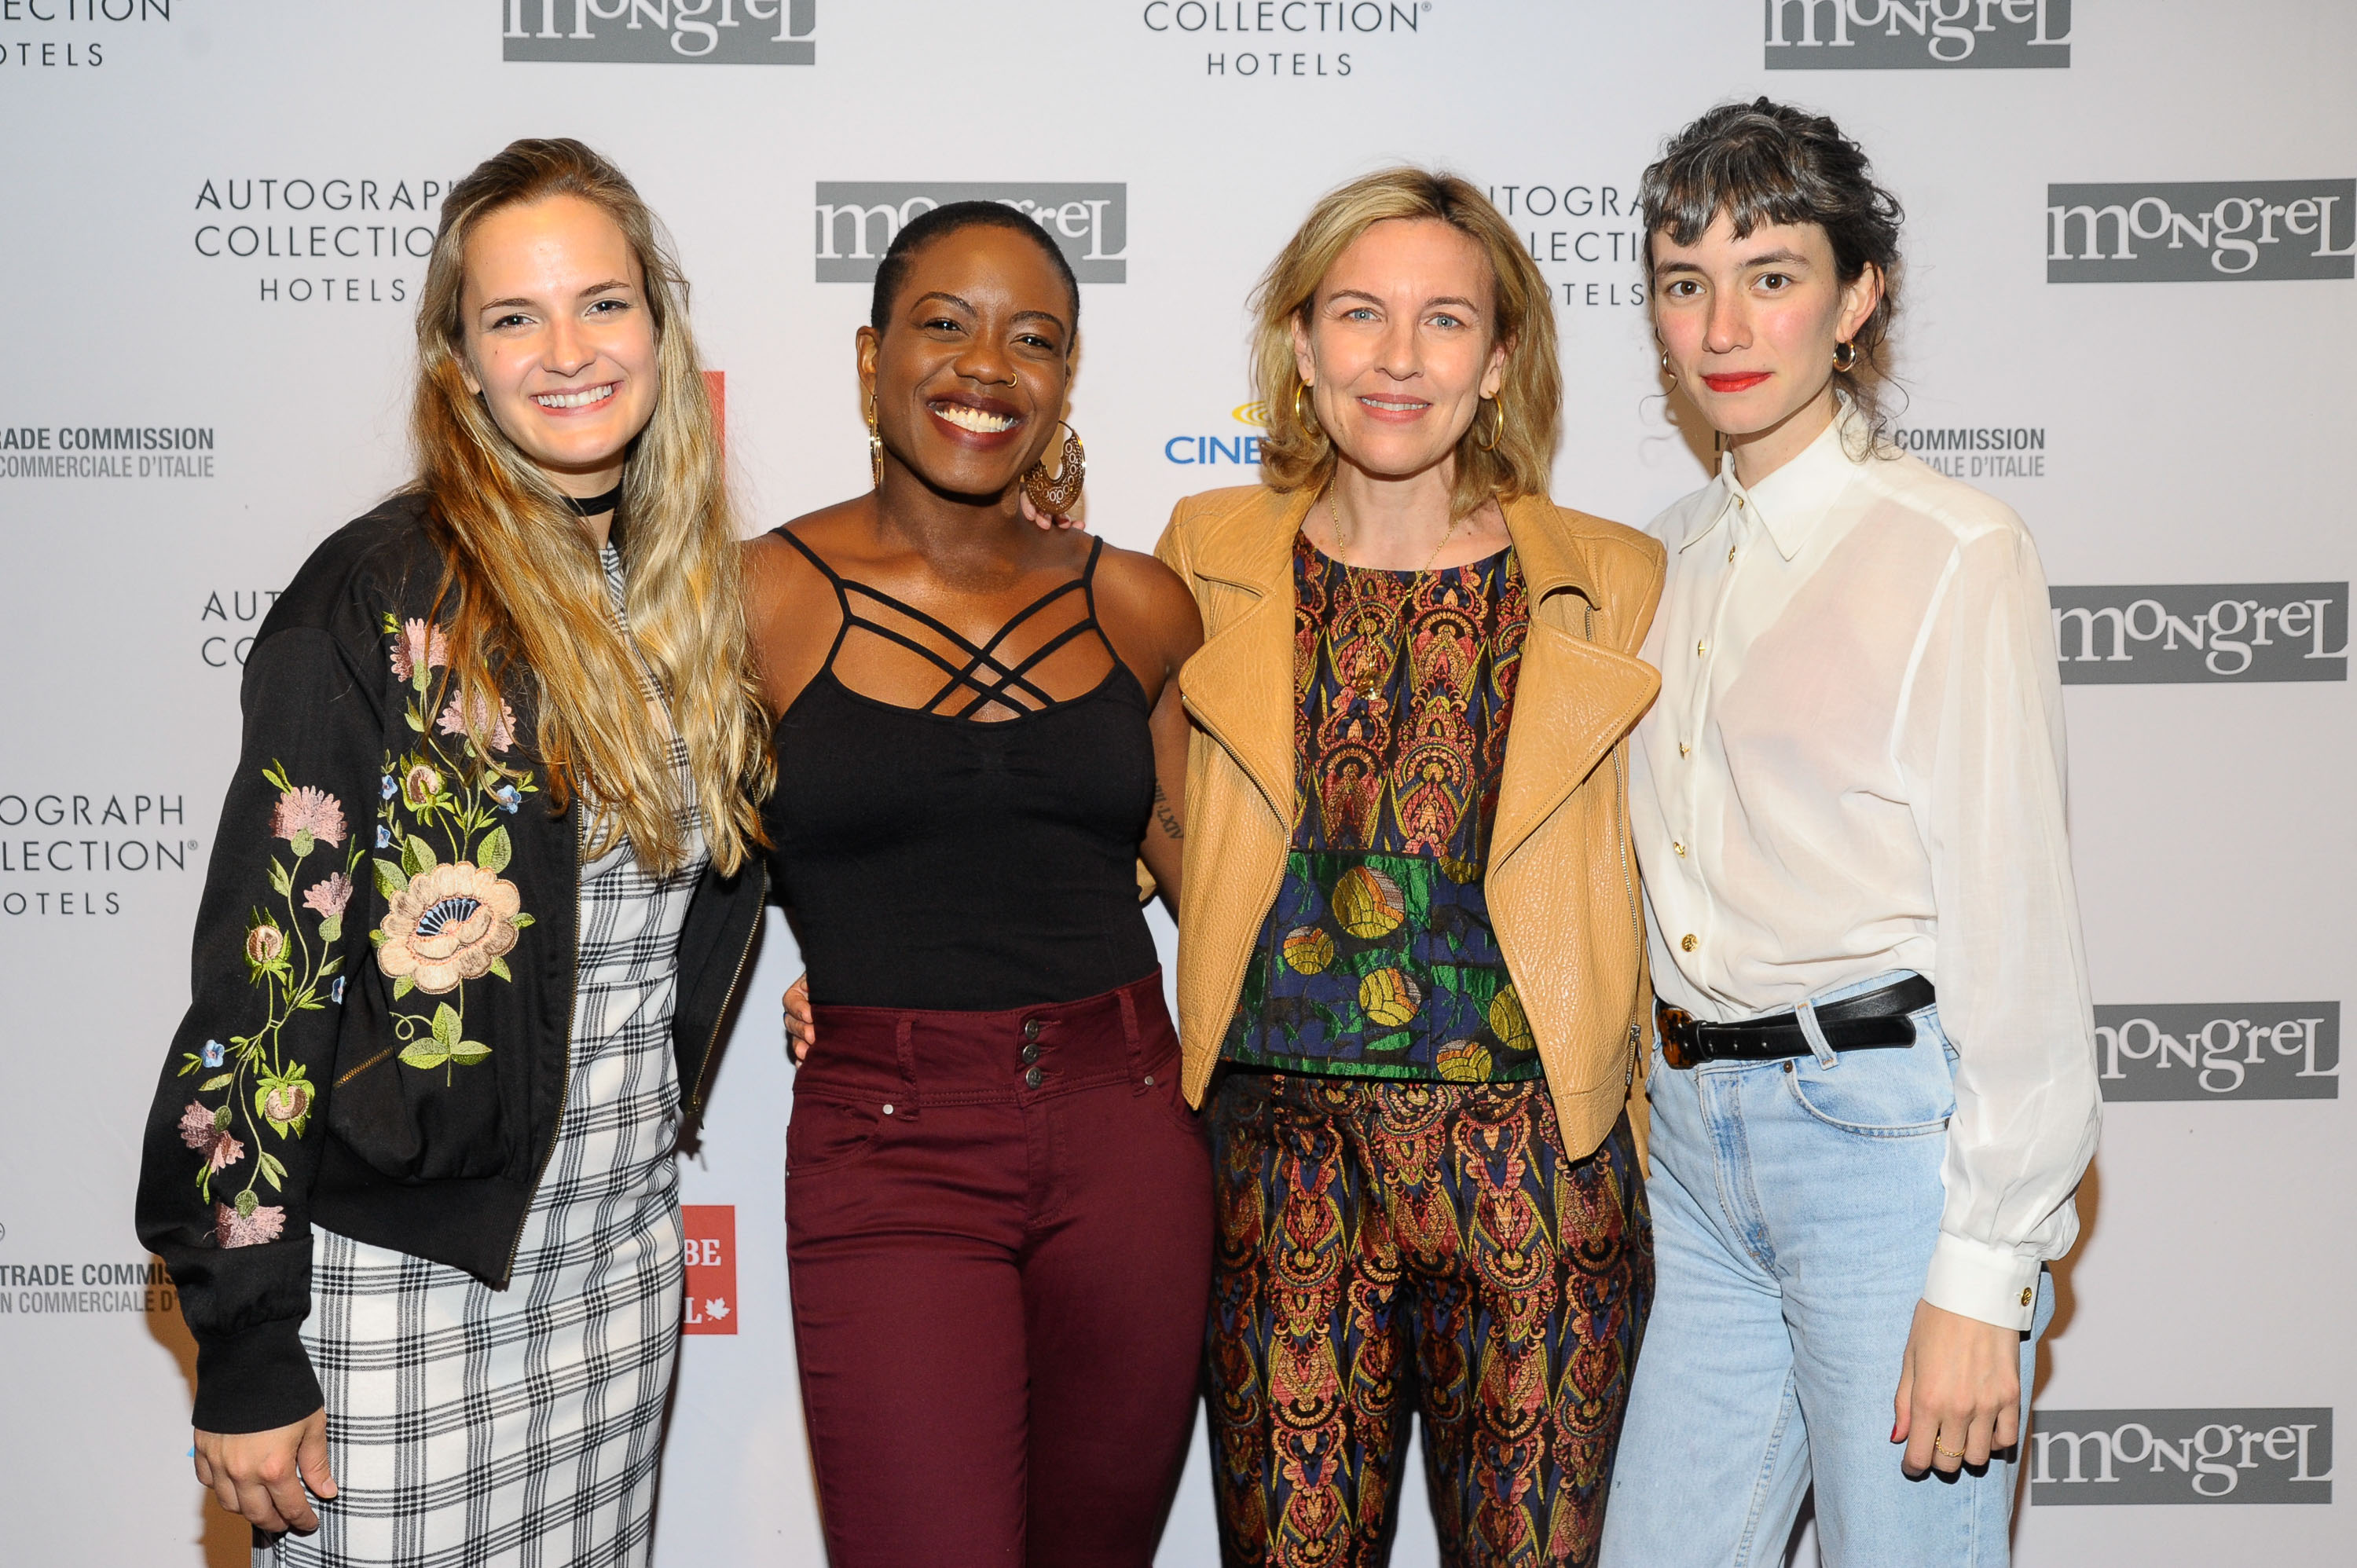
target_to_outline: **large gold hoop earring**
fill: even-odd
[[[1051,478],[1043,463],[1035,463],[1022,478],[1023,490],[1039,512],[1059,517],[1068,516],[1082,492],[1085,478],[1084,450],[1080,438],[1068,424],[1060,423],[1066,433],[1060,455],[1060,471]]]
[[[1835,372],[1847,373],[1852,371],[1858,360],[1858,351],[1854,342],[1846,340],[1836,344],[1833,360]]]
[[[1486,443],[1477,440],[1476,444],[1479,450],[1485,452],[1494,452],[1502,435],[1503,418],[1502,395],[1491,398],[1494,413],[1492,432],[1490,439]]]
[[[865,409],[865,414],[871,461],[872,487],[879,489],[884,467],[884,446],[878,432],[877,404],[875,395],[872,390]]]
[[[1310,383],[1297,380],[1293,393],[1292,402],[1293,411],[1297,423],[1309,432],[1318,433],[1320,429],[1314,415],[1314,403],[1305,406],[1305,394],[1310,391]]]

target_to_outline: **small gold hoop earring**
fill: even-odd
[[[1050,478],[1043,462],[1035,463],[1022,479],[1022,489],[1039,512],[1061,517],[1070,515],[1072,507],[1082,494],[1085,478],[1084,449],[1080,438],[1068,424],[1059,423],[1066,433],[1060,455],[1060,473]]]
[[[871,461],[872,487],[879,489],[884,467],[884,447],[878,430],[876,397],[872,390],[864,411]]]
[[[1663,346],[1660,352],[1660,365],[1663,371],[1669,379],[1670,392],[1675,392],[1679,384],[1679,380],[1671,362],[1666,347]]]
[[[1292,404],[1297,422],[1311,432],[1317,432],[1320,429],[1314,415],[1314,403],[1305,406],[1305,394],[1310,391],[1310,384],[1298,380],[1293,392]]]
[[[1854,342],[1847,340],[1837,343],[1833,359],[1834,369],[1838,372],[1846,373],[1852,371],[1858,359],[1858,351]]]
[[[1503,418],[1502,395],[1491,399],[1494,413],[1492,430],[1490,439],[1486,442],[1476,441],[1478,449],[1486,452],[1494,452],[1502,435]]]

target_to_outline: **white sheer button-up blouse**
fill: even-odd
[[[2078,1231],[2072,1193],[2094,1147],[2100,1113],[2091,1008],[2065,828],[2063,717],[2046,585],[2031,540],[2010,509],[1908,456],[1850,457],[1864,435],[1848,410],[1810,446],[1747,492],[1726,457],[1717,478],[1664,511],[1651,530],[1670,550],[1667,585],[1642,656],[1663,671],[1662,695],[1636,734],[1630,797],[1648,906],[1653,980],[1662,1000],[1710,1022],[1753,1017],[1890,970],[1914,970],[1937,985],[1941,1023],[1959,1054],[1944,1167],[1945,1215],[1922,1295],[1936,1306],[2026,1330],[2040,1263],[2067,1253]]]

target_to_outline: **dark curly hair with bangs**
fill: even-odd
[[[1865,415],[1874,448],[1881,448],[1885,417],[1882,392],[1891,379],[1885,350],[1898,304],[1901,208],[1896,197],[1875,182],[1867,154],[1830,119],[1762,97],[1751,102],[1720,104],[1688,124],[1669,142],[1662,158],[1644,170],[1639,191],[1650,273],[1652,236],[1665,232],[1676,244],[1690,245],[1725,211],[1738,239],[1762,225],[1816,224],[1829,238],[1838,276],[1845,285],[1855,282],[1870,263],[1881,274],[1882,290],[1876,308],[1852,339],[1857,354],[1851,368],[1834,371],[1835,383]]]

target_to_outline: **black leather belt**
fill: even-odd
[[[1726,1025],[1697,1020],[1685,1011],[1656,1003],[1656,1021],[1667,1066],[1683,1070],[1711,1060],[1769,1060],[1810,1056],[1813,1050],[1792,1010]],[[1880,989],[1817,1006],[1814,1012],[1827,1044],[1835,1051],[1911,1047],[1917,1037],[1909,1015],[1933,1004],[1937,996],[1932,983],[1917,974]]]

